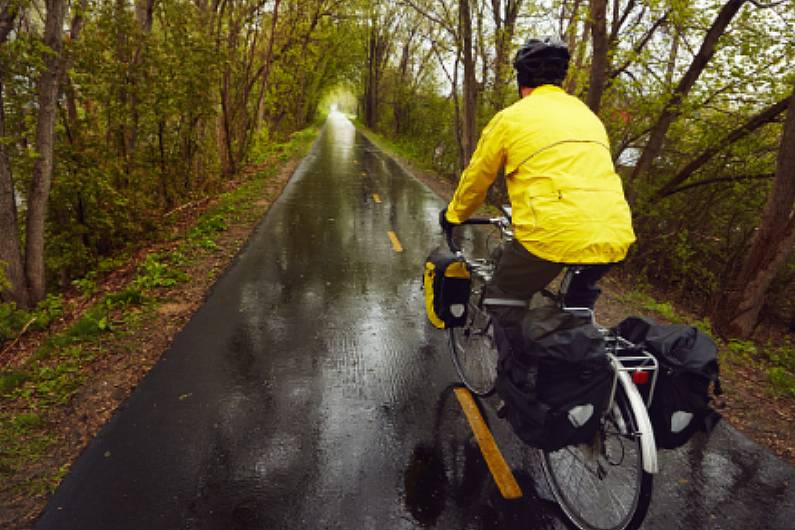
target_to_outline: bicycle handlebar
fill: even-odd
[[[448,246],[451,251],[452,252],[457,254],[461,252],[461,248],[453,241],[453,229],[459,226],[468,225],[493,225],[500,226],[503,222],[503,218],[470,218],[458,224],[452,225],[449,229],[445,231],[445,235]]]

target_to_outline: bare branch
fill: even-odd
[[[418,5],[412,0],[401,0],[400,4],[411,8],[424,17],[448,31],[455,39],[457,36],[455,29],[449,25],[446,21],[424,9]]]
[[[713,145],[707,149],[683,168],[653,195],[657,198],[662,198],[682,188],[676,188],[726,147],[735,143],[739,140],[773,120],[788,108],[792,96],[788,96],[751,117],[744,123],[730,132]]]
[[[635,56],[643,50],[659,27],[663,25],[667,19],[670,12],[668,11],[650,27],[636,45],[634,46],[632,51]],[[614,79],[620,75],[624,71],[632,64],[633,58],[630,56],[621,66],[611,71],[609,78]]]
[[[618,20],[614,20],[611,30],[610,38],[609,39],[611,43],[616,41],[618,37],[619,32],[621,28],[624,24],[634,8],[636,3],[635,0],[630,0],[625,8],[623,12]]]
[[[749,0],[751,4],[761,9],[767,9],[779,6],[787,3],[787,0],[781,0],[777,2],[766,3],[760,2],[757,0]]]
[[[659,198],[665,197],[694,188],[710,185],[722,182],[737,182],[755,180],[766,180],[775,177],[775,173],[765,173],[761,174],[732,176],[730,177],[718,177],[704,180],[688,184],[668,191]]]

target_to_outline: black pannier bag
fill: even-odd
[[[454,254],[446,247],[439,247],[428,256],[425,263],[423,283],[426,313],[431,323],[436,327],[442,329],[462,326],[466,323],[468,301],[470,294],[470,275],[465,262]]]
[[[614,329],[617,334],[645,349],[659,361],[659,372],[649,413],[658,448],[673,449],[682,446],[699,430],[710,433],[721,416],[709,406],[709,387],[712,382],[716,394],[720,394],[719,370],[716,345],[709,337],[695,327],[683,325],[658,325],[651,321],[640,317],[628,317]],[[640,391],[646,396],[648,389],[641,386]]]
[[[506,405],[499,414],[506,418],[519,438],[531,446],[551,451],[570,445],[593,442],[603,412],[607,404],[614,374],[605,353],[603,337],[588,319],[564,312],[553,304],[529,310],[520,327],[495,329],[503,336],[498,340],[502,344],[510,343],[510,347],[501,348],[496,390]]]

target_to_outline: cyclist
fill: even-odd
[[[514,240],[501,249],[493,281],[487,288],[484,302],[501,327],[517,324],[526,312],[528,300],[558,275],[564,265],[587,265],[572,281],[564,304],[574,307],[592,307],[600,293],[595,284],[614,263],[622,261],[635,238],[628,204],[625,198],[620,177],[615,172],[606,130],[598,117],[580,100],[566,93],[560,86],[567,72],[570,55],[565,44],[554,36],[530,40],[517,51],[513,64],[516,70],[520,100],[496,114],[484,129],[468,167],[464,170],[452,201],[440,213],[440,223],[445,230],[467,219],[483,202],[489,187],[503,168],[512,210]]]

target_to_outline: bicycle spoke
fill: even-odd
[[[564,512],[580,528],[588,530],[624,530],[637,527],[642,520],[648,506],[651,484],[650,477],[642,469],[640,440],[637,436],[615,433],[616,418],[609,418],[603,428],[601,441],[603,445],[594,447],[576,446],[566,447],[553,453],[542,453],[542,466],[554,495]],[[628,402],[621,391],[618,398],[619,405],[612,414],[622,414],[632,434],[636,423]]]
[[[594,471],[590,469],[590,467],[587,462],[580,458],[576,455],[574,453],[571,449],[571,447],[566,447],[561,450],[563,450],[567,451],[574,459],[581,463],[584,468],[591,473],[595,474],[595,472]]]
[[[473,289],[468,307],[469,311],[466,327],[449,329],[450,337],[449,344],[455,367],[462,381],[475,395],[489,395],[493,390],[496,379],[497,353],[493,336],[491,320],[490,316],[473,301],[480,299],[480,289]],[[473,278],[474,283],[480,282],[477,278]]]

